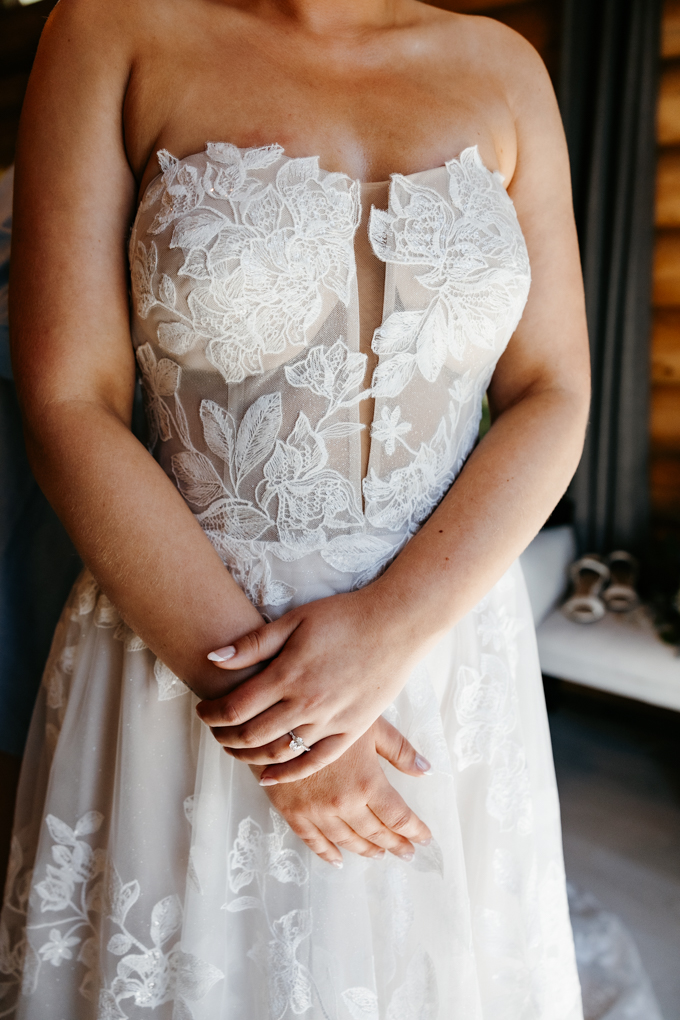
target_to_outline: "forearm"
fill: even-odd
[[[26,434],[29,454],[37,479],[65,525],[83,559],[127,623],[170,668],[205,699],[223,694],[243,677],[223,673],[205,658],[210,650],[262,625],[260,614],[235,583],[172,482],[116,414],[97,404],[70,400],[43,408],[38,425],[29,420]]]
[[[503,412],[476,449],[441,504],[373,587],[390,614],[394,613],[416,640],[428,646],[471,610],[506,571],[539,530],[565,490],[577,466],[582,447],[588,403],[582,394],[550,390],[527,396]]]

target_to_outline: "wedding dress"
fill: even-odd
[[[87,572],[77,582],[59,625],[32,724],[19,798],[2,931],[0,1017],[35,1020],[578,1020],[582,1018],[563,867],[557,794],[531,614],[520,568],[516,564],[418,667],[386,715],[433,764],[433,774],[416,780],[385,765],[389,779],[432,830],[435,839],[408,864],[390,855],[378,862],[347,854],[339,872],[310,853],[271,805],[246,766],[227,757],[195,715],[195,697],[127,626]],[[216,143],[182,160],[160,152],[161,173],[143,195],[130,240],[133,339],[144,385],[151,447],[243,591],[270,620],[296,605],[367,584],[386,567],[444,496],[476,443],[482,399],[496,364],[522,315],[531,280],[526,245],[502,177],[487,170],[474,147],[437,169],[391,179],[389,185],[361,185],[343,174],[325,172],[314,158],[289,158],[278,145],[247,149]],[[362,478],[361,401],[374,400],[367,474]],[[366,329],[378,363],[367,385]]]

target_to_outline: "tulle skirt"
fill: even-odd
[[[0,942],[0,1016],[24,1020],[348,1020],[583,1020],[566,895],[557,794],[531,613],[520,568],[517,563],[473,612],[460,622],[422,662],[386,715],[433,764],[433,775],[406,778],[386,763],[388,778],[431,829],[435,839],[407,864],[391,856],[374,862],[347,853],[343,871],[336,871],[310,853],[274,809],[246,766],[227,757],[195,715],[196,699],[126,626],[86,572],[76,584],[58,627],[32,723],[22,774]]]

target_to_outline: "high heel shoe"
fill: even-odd
[[[593,623],[603,618],[605,614],[605,604],[599,596],[610,575],[609,569],[597,554],[588,554],[575,561],[570,568],[570,574],[574,590],[572,594],[562,606],[562,611],[570,620],[580,623]]]
[[[610,574],[610,582],[602,596],[603,601],[609,611],[619,613],[628,612],[640,605],[640,598],[635,588],[638,572],[638,562],[632,555],[624,551],[615,551],[607,558]]]

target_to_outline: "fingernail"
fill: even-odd
[[[415,764],[418,769],[423,772],[427,774],[432,772],[432,767],[430,763],[422,756],[420,754],[416,754],[415,759]]]
[[[430,845],[432,841],[431,837],[420,841],[416,841],[420,844],[418,845],[426,846]]]
[[[210,661],[217,662],[223,662],[229,660],[236,654],[236,650],[235,646],[228,646],[209,653],[207,657]]]
[[[405,862],[411,862],[414,858],[415,855],[412,853],[408,853],[406,854],[402,854],[398,855],[400,859],[404,861]]]
[[[339,870],[343,868],[343,862],[338,860],[334,860],[330,862],[333,867]]]
[[[386,852],[384,849],[369,856],[373,859],[381,859],[385,856]]]
[[[273,778],[268,777],[264,777],[259,780],[259,785],[264,787],[278,784],[277,783],[277,780]]]

